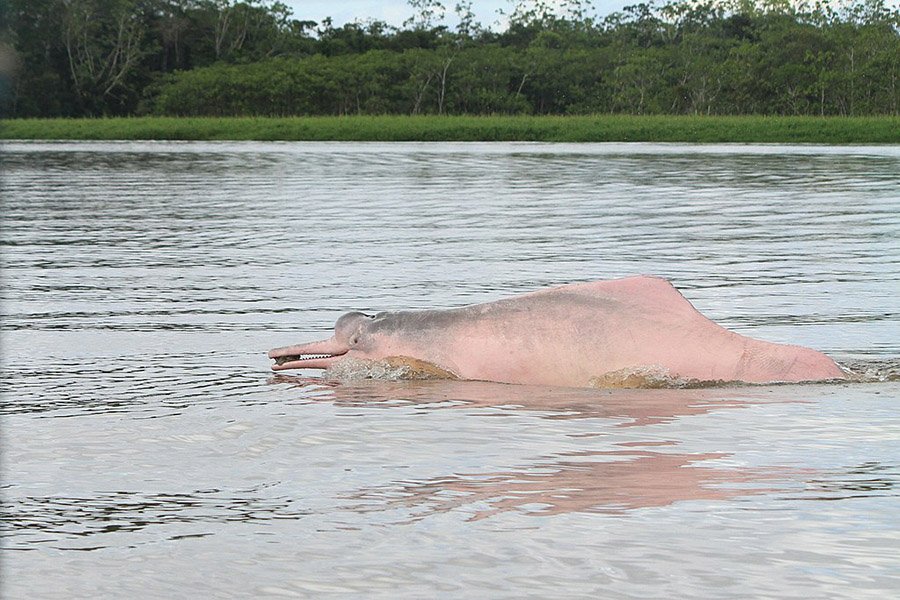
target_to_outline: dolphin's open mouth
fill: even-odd
[[[281,365],[289,362],[315,360],[334,358],[338,356],[342,356],[344,353],[339,354],[321,353],[317,353],[315,354],[305,354],[289,355],[274,357],[275,363],[277,365]]]
[[[267,355],[276,362],[272,366],[272,370],[305,369],[326,369],[330,367],[350,351],[349,345],[331,338],[331,339],[273,349]]]

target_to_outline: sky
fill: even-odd
[[[382,1],[374,0],[280,0],[293,9],[294,19],[321,21],[329,15],[333,18],[334,24],[338,26],[348,22],[370,18],[386,22],[399,27],[413,14],[413,10],[405,0]],[[492,25],[501,18],[497,13],[498,8],[510,13],[515,4],[508,0],[473,0],[473,7],[477,20],[486,26]],[[593,5],[599,15],[604,16],[631,4],[636,4],[639,0],[622,1],[618,0],[594,0]],[[453,24],[451,17],[457,0],[442,0],[448,14],[447,24]]]

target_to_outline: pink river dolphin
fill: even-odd
[[[731,332],[703,316],[667,280],[649,276],[637,276],[623,279],[565,285],[492,302],[444,310],[384,312],[372,316],[353,311],[339,318],[329,339],[275,349],[268,353],[276,362],[272,370],[301,369],[330,369],[349,359],[412,364],[448,378],[522,384],[580,387],[635,387],[621,382],[636,374],[652,373],[669,381],[755,383],[798,382],[846,379],[846,373],[826,354],[804,347],[762,341]]]

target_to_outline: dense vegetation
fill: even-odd
[[[400,29],[372,20],[338,26],[295,19],[282,3],[264,0],[4,0],[3,35],[16,54],[17,74],[5,98],[5,113],[15,117],[100,116],[153,114],[181,116],[415,114],[573,114],[606,113],[706,115],[898,115],[900,110],[900,11],[881,0],[803,3],[780,0],[697,0],[638,4],[599,19],[586,1],[572,0],[551,5],[544,0],[523,0],[512,7],[504,31],[487,30],[474,21],[470,2],[460,1],[451,19],[436,0],[409,0],[412,18]]]
[[[554,116],[481,116],[397,115],[361,116],[278,117],[161,117],[22,119],[0,120],[0,139],[151,140],[408,141],[537,141],[560,142],[696,142],[872,144],[900,144],[900,117],[706,116],[628,115]]]

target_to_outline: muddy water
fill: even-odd
[[[2,209],[3,530],[2,597],[300,597],[883,598],[900,585],[900,382],[900,150],[893,148],[659,145],[166,143],[9,143],[3,148]],[[578,390],[453,381],[320,380],[309,375],[271,376],[265,349],[324,337],[342,312],[445,307],[487,301],[549,285],[636,274],[666,275],[701,311],[726,327],[756,337],[817,347],[865,376],[866,383],[673,390]]]

